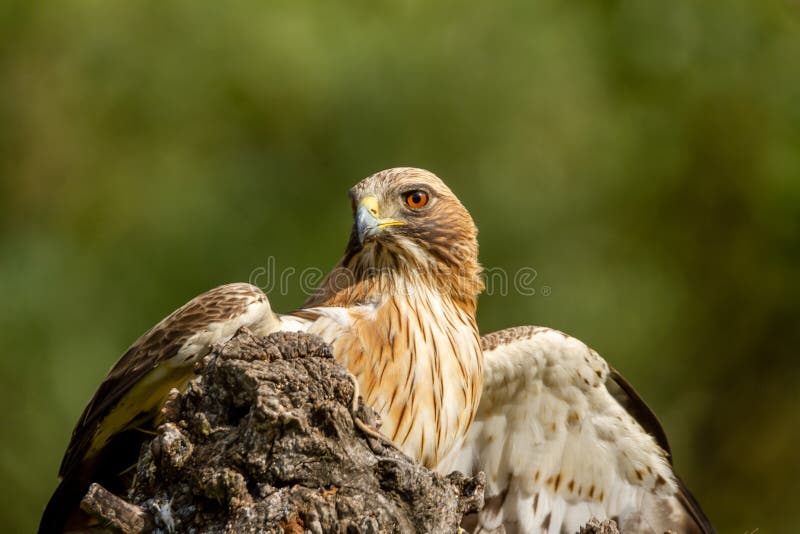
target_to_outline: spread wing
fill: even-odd
[[[200,295],[172,313],[140,337],[114,365],[84,410],[73,432],[71,440],[62,462],[59,474],[65,476],[88,456],[104,445],[104,439],[121,430],[136,424],[136,417],[156,408],[161,397],[191,375],[194,363],[207,354],[214,343],[226,341],[241,327],[278,330],[280,319],[271,310],[267,297],[259,288],[245,283],[235,283],[221,286]],[[143,396],[131,395],[137,388],[141,389]]]
[[[211,350],[212,345],[228,341],[240,327],[247,327],[261,336],[279,330],[300,330],[308,325],[302,318],[275,315],[271,309],[267,298],[261,290],[249,284],[237,283],[220,286],[195,298],[171,314],[139,338],[114,365],[86,407],[74,430],[59,471],[62,480],[50,500],[41,519],[39,533],[86,529],[89,525],[78,509],[78,503],[92,480],[115,484],[122,471],[130,465],[130,459],[136,457],[141,439],[132,439],[128,432],[156,416],[171,388],[182,388],[193,375],[194,364]]]
[[[667,440],[657,419],[626,381],[591,349],[577,339],[544,327],[517,327],[484,336],[484,389],[478,413],[461,449],[452,457],[453,467],[469,474],[482,470],[487,476],[486,503],[479,515],[467,518],[464,526],[473,532],[516,532],[547,533],[576,532],[592,518],[617,520],[622,532],[650,532],[709,533],[714,531],[702,510],[671,469]]]

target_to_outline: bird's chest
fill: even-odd
[[[437,297],[412,299],[403,297],[390,299],[354,317],[353,326],[349,333],[333,341],[334,355],[356,376],[365,400],[380,415],[383,422],[380,430],[405,452],[431,468],[436,467],[444,456],[461,441],[472,421],[479,402],[482,383],[482,354],[474,316],[451,302]]]

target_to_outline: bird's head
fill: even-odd
[[[369,176],[350,189],[354,220],[352,231],[344,258],[332,274],[345,281],[349,276],[355,284],[367,278],[396,279],[422,279],[423,283],[434,284],[438,290],[474,298],[483,288],[478,259],[477,229],[469,213],[449,188],[432,172],[415,168],[391,168]]]

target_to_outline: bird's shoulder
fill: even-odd
[[[65,476],[72,468],[77,467],[88,453],[98,427],[112,410],[131,390],[136,384],[152,371],[167,361],[175,368],[186,367],[190,369],[192,364],[210,349],[211,344],[230,338],[240,327],[259,325],[273,316],[266,294],[257,287],[246,283],[231,283],[214,288],[192,299],[169,315],[143,334],[132,344],[112,367],[84,409],[74,430],[59,471],[60,476]],[[117,429],[108,429],[111,433]]]

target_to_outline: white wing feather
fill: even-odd
[[[680,490],[666,453],[656,442],[615,399],[605,386],[610,367],[597,353],[578,340],[557,331],[541,327],[519,327],[484,336],[484,390],[478,413],[461,449],[451,457],[449,467],[469,474],[484,470],[487,478],[486,504],[482,512],[465,524],[475,532],[518,532],[545,533],[576,532],[592,518],[617,520],[623,532],[664,532],[668,527],[679,532],[686,513],[675,496]]]

